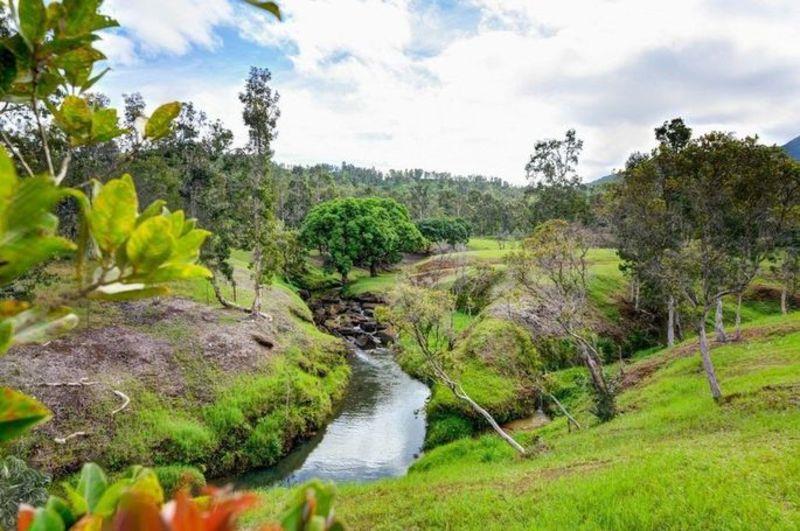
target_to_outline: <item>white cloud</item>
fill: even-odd
[[[215,33],[215,29],[218,25],[230,22],[233,10],[227,0],[111,0],[104,5],[104,11],[118,20],[123,29],[136,41],[139,48],[147,54],[155,54],[161,52],[176,54],[186,53],[193,46],[199,46],[210,49],[219,44],[220,40]]]
[[[122,21],[143,49],[182,53],[190,46],[213,47],[219,43],[214,27],[234,25],[243,37],[261,46],[280,48],[293,67],[275,74],[274,81],[282,96],[276,159],[299,163],[348,161],[380,167],[419,167],[459,173],[483,173],[521,182],[526,158],[535,139],[559,135],[572,126],[585,140],[582,174],[591,179],[623,163],[630,151],[649,149],[655,124],[682,114],[700,133],[715,127],[744,134],[759,133],[768,141],[784,141],[800,132],[800,41],[800,4],[794,1],[722,0],[680,0],[659,3],[628,0],[479,0],[461,1],[448,10],[425,0],[298,0],[284,2],[285,22],[277,23],[238,2],[235,8],[222,0],[203,1],[203,10],[165,9],[164,5],[195,4],[189,0],[113,0]],[[239,85],[215,80],[215,73],[197,72],[196,78],[171,87],[224,120],[244,139],[236,97]],[[156,25],[136,20],[137,5],[160,15]],[[126,57],[127,49],[118,42],[119,56]]]

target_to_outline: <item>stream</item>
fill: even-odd
[[[350,362],[352,371],[347,391],[330,423],[314,437],[302,443],[274,466],[242,474],[235,479],[236,487],[253,488],[301,483],[313,478],[337,482],[363,482],[390,476],[404,475],[421,450],[426,432],[425,403],[431,391],[423,384],[407,375],[399,366],[390,350],[382,347],[374,332],[374,326],[363,326],[372,329],[373,333],[363,332],[360,323],[368,322],[362,316],[371,317],[371,311],[362,307],[360,302],[356,308],[350,304],[351,317],[358,317],[354,327],[348,320],[348,327],[337,332],[348,338],[351,348]]]

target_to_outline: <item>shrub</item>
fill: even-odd
[[[48,496],[47,488],[50,483],[50,477],[31,468],[23,461],[13,456],[8,456],[0,461],[0,529],[14,529],[16,525],[16,516],[18,508],[21,503],[36,505],[44,503]]]
[[[166,466],[155,467],[154,471],[167,497],[173,497],[178,491],[185,490],[192,492],[197,492],[206,485],[206,481],[202,472],[195,467],[178,465],[170,465]]]
[[[456,440],[472,436],[473,432],[473,427],[471,422],[462,416],[450,414],[444,414],[429,418],[425,441],[425,449],[429,449],[452,442]]]

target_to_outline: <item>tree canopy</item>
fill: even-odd
[[[311,210],[301,228],[301,239],[307,247],[318,249],[323,256],[327,267],[340,273],[345,282],[353,266],[369,267],[372,276],[377,274],[378,268],[399,262],[403,252],[414,252],[424,247],[425,239],[410,219],[407,209],[392,199],[372,197],[337,199],[322,203]]]

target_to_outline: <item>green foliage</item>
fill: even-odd
[[[22,433],[34,426],[50,418],[50,412],[37,400],[11,389],[3,387],[0,391],[0,442],[5,442],[18,436]]]
[[[0,101],[24,106],[34,116],[47,169],[44,175],[36,175],[19,150],[5,141],[29,176],[20,180],[4,147],[0,152],[0,288],[7,288],[11,283],[55,257],[77,250],[78,289],[41,308],[12,299],[0,302],[0,355],[14,344],[43,341],[76,325],[77,317],[66,304],[86,296],[115,299],[148,296],[165,292],[160,285],[168,281],[209,275],[208,270],[194,264],[207,232],[194,228],[194,221],[185,221],[182,211],[171,213],[158,206],[139,216],[136,189],[130,176],[95,184],[91,201],[79,190],[59,187],[68,172],[72,154],[70,149],[63,156],[58,170],[49,132],[43,123],[41,108],[46,105],[53,115],[53,126],[65,137],[70,148],[108,142],[126,132],[117,125],[117,111],[94,104],[99,101],[83,94],[104,74],[93,75],[94,64],[106,57],[91,46],[99,39],[96,31],[115,26],[117,22],[97,12],[101,2],[68,0],[49,2],[46,7],[42,0],[22,0],[17,4],[9,3],[14,30],[0,45],[3,75],[0,81]],[[0,402],[0,440],[7,440],[47,417],[46,410],[36,402],[3,387]],[[69,196],[79,204],[84,218],[77,244],[57,235],[58,219],[53,212],[58,203]],[[181,106],[175,103],[159,108],[147,125],[147,138],[152,139],[165,135]],[[83,263],[88,256],[98,264],[88,279],[84,278]]]
[[[424,239],[415,225],[411,222],[406,208],[391,199],[371,198],[348,198],[328,201],[313,208],[304,221],[301,231],[301,239],[309,248],[319,249],[325,259],[327,267],[340,273],[345,280],[354,266],[368,266],[373,276],[377,274],[377,269],[397,262],[402,258],[401,253],[419,250],[423,245]]]
[[[504,276],[504,272],[496,269],[489,265],[478,264],[480,265],[456,278],[451,287],[451,292],[456,296],[455,303],[458,310],[471,314],[478,313],[491,303],[492,290]]]
[[[166,466],[158,466],[153,469],[164,492],[166,497],[172,497],[182,490],[187,490],[190,492],[198,492],[201,488],[206,486],[206,481],[202,472],[195,467],[180,465],[170,465]]]
[[[446,243],[451,246],[459,244],[467,244],[471,234],[471,227],[463,218],[442,217],[423,219],[416,224],[420,232],[429,242],[436,243]]]
[[[282,517],[281,522],[282,528],[287,531],[339,531],[345,529],[334,515],[333,505],[334,493],[333,485],[327,485],[317,481],[312,481],[298,489],[293,501]]]
[[[13,456],[8,456],[0,460],[0,528],[7,529],[15,529],[17,511],[20,504],[38,505],[46,502],[48,497],[48,487],[50,483],[49,477],[27,466],[25,462]]]
[[[434,417],[428,417],[428,426],[425,438],[425,448],[429,449],[449,443],[459,439],[472,436],[474,429],[472,422],[460,415],[456,414],[440,414]]]

